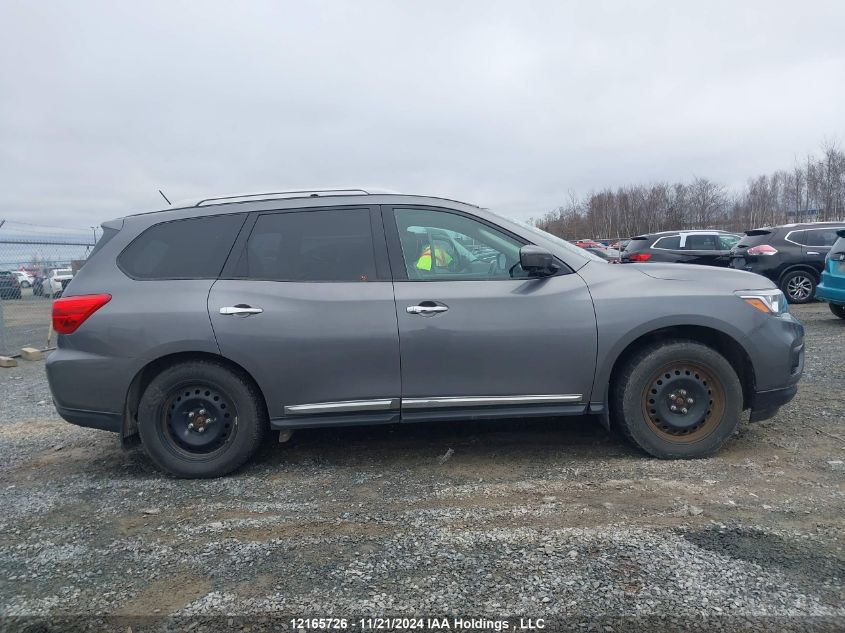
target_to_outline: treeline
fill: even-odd
[[[780,170],[771,174],[750,178],[742,192],[732,192],[722,185],[705,178],[697,178],[687,183],[661,183],[629,186],[595,192],[583,199],[571,194],[568,203],[533,221],[537,226],[566,239],[628,237],[639,234],[665,230],[713,228],[740,232],[755,227],[795,222],[845,219],[845,153],[832,143],[824,144],[820,156],[809,156],[790,171]]]

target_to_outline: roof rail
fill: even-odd
[[[366,190],[359,188],[345,188],[343,189],[328,189],[298,190],[275,192],[244,194],[212,197],[201,199],[192,206],[200,207],[209,204],[222,204],[236,202],[243,202],[269,200],[284,198],[313,197],[345,195],[374,195],[380,193],[389,193],[385,191]]]

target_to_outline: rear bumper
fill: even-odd
[[[60,416],[68,422],[87,427],[120,432],[122,428],[123,417],[128,389],[136,370],[132,360],[103,356],[60,347],[47,356],[46,372],[54,404]]]
[[[79,426],[115,432],[121,432],[122,428],[123,419],[121,415],[116,413],[84,410],[62,407],[56,404],[56,409],[60,416],[66,421]]]
[[[780,407],[792,400],[796,394],[798,389],[797,384],[785,388],[760,392],[756,392],[751,399],[751,410],[750,421],[755,422],[762,421],[774,417],[777,413]]]
[[[827,271],[822,273],[821,280],[816,290],[816,298],[828,301],[832,303],[845,305],[845,276],[839,275],[835,275]]]

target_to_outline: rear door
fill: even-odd
[[[680,247],[684,257],[684,263],[707,265],[727,265],[729,261],[729,249],[722,251],[718,233],[694,232],[696,233],[682,233],[680,237]]]
[[[811,264],[820,274],[823,269],[825,264],[825,259],[834,244],[838,238],[837,231],[845,227],[845,225],[841,226],[830,226],[822,228],[808,228],[803,231],[804,238],[802,248],[803,257],[805,262]]]
[[[524,241],[476,217],[449,209],[417,207],[386,207],[384,217],[395,283],[396,308],[400,334],[403,419],[432,416],[435,410],[443,417],[460,408],[556,406],[582,408],[589,396],[594,373],[596,352],[596,324],[592,302],[584,280],[576,273],[529,279],[519,265],[519,251]]]
[[[271,418],[349,414],[379,414],[397,410],[400,395],[399,344],[396,314],[382,225],[377,207],[362,207],[294,209],[253,215],[243,230],[221,278],[214,284],[208,298],[209,313],[222,354],[241,365],[255,377],[265,396]]]

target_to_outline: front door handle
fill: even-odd
[[[807,251],[807,255],[819,255],[822,253],[815,251]]]
[[[263,309],[259,307],[254,307],[244,304],[238,304],[234,306],[227,306],[219,308],[219,313],[222,315],[249,316],[253,314],[258,314],[263,312]]]
[[[448,306],[438,305],[424,305],[420,305],[408,306],[405,311],[410,314],[414,314],[424,316],[433,316],[448,310]]]

